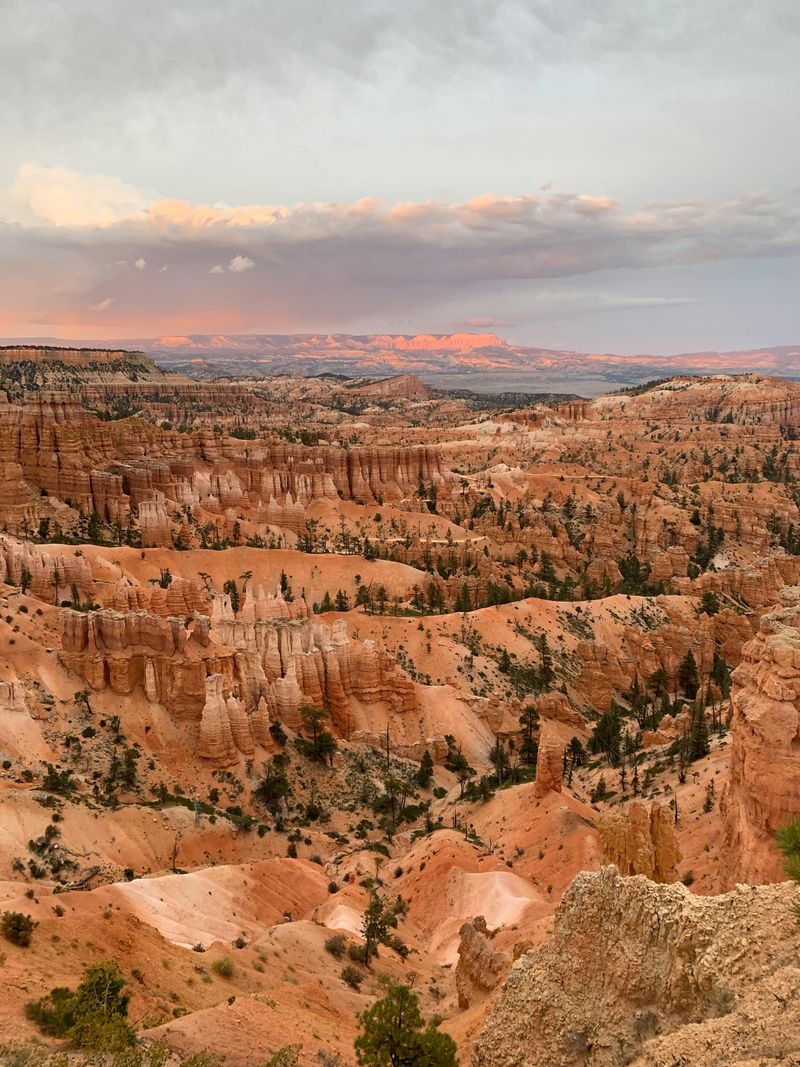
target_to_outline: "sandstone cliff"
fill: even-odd
[[[641,874],[657,882],[666,883],[675,882],[678,876],[677,869],[680,858],[680,852],[671,814],[664,806],[656,802],[648,803],[632,800],[625,805],[604,813],[600,818],[599,829],[603,843],[605,860],[618,868],[623,875]]]
[[[762,618],[759,634],[745,646],[741,663],[733,675],[732,750],[729,781],[721,805],[723,812],[723,861],[728,883],[776,881],[783,877],[782,858],[774,843],[775,832],[800,815],[800,587],[787,587],[782,594],[782,605]]]
[[[209,615],[196,611],[178,616],[154,612],[152,604],[138,610],[104,609],[86,613],[65,608],[61,613],[62,643],[61,662],[95,689],[126,695],[140,687],[150,702],[163,704],[176,719],[200,723],[197,754],[222,766],[253,754],[255,744],[269,745],[269,723],[279,721],[294,731],[301,727],[300,709],[305,703],[326,707],[336,734],[347,737],[370,734],[369,708],[375,706],[393,719],[399,743],[437,747],[414,715],[418,708],[417,688],[387,652],[373,641],[350,641],[344,619],[329,627],[312,617],[304,600],[286,601],[280,593],[267,594],[259,586],[236,615],[227,596],[216,596]],[[171,604],[189,607],[203,595],[197,587],[185,581],[177,586]],[[170,590],[153,589],[149,599],[167,608]],[[119,589],[115,599],[125,602],[125,590]]]

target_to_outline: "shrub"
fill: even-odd
[[[115,963],[109,960],[99,962],[87,968],[76,992],[64,987],[54,988],[47,996],[26,1005],[26,1014],[47,1036],[72,1038],[80,1047],[98,1052],[118,1052],[134,1043],[134,1032],[127,1020],[128,995],[123,993],[124,980]]]
[[[365,974],[352,965],[348,964],[341,970],[341,978],[346,984],[355,990],[359,990]]]
[[[65,987],[56,987],[46,996],[36,1001],[29,1002],[25,1008],[26,1017],[36,1025],[45,1035],[58,1038],[68,1036],[75,1021],[75,1007],[76,995],[73,991]]]
[[[36,924],[32,921],[29,915],[24,915],[18,912],[4,912],[2,918],[2,935],[10,942],[20,947],[26,947],[30,946],[33,930]]]
[[[353,944],[348,947],[348,957],[353,961],[367,966],[368,961],[367,950],[366,944],[360,945]]]
[[[87,968],[77,991],[75,1001],[75,1021],[70,1035],[81,1047],[101,1051],[115,1052],[133,1043],[133,1031],[126,1019],[129,995],[122,993],[125,982],[115,962],[109,960],[99,962]]]
[[[235,970],[235,966],[233,960],[226,955],[215,960],[212,965],[212,970],[218,975],[227,979],[232,978]]]
[[[346,950],[346,939],[343,934],[334,934],[325,941],[324,946],[327,952],[337,959],[341,959],[344,955]]]
[[[406,959],[410,951],[407,945],[395,934],[390,934],[387,938],[386,943],[388,947],[396,952],[402,959]]]

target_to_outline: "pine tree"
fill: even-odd
[[[535,763],[538,751],[538,745],[533,733],[538,729],[540,718],[538,712],[533,706],[527,706],[518,719],[523,731],[521,751],[522,758],[527,764],[531,765]]]
[[[433,762],[429,751],[426,749],[420,762],[420,766],[417,772],[416,779],[419,785],[423,788],[428,788],[433,776]]]
[[[698,701],[693,711],[692,725],[689,740],[689,757],[692,762],[704,757],[710,753],[710,734],[705,712],[702,703]]]
[[[553,661],[546,635],[543,631],[539,636],[537,643],[540,656],[540,661],[539,674],[541,681],[542,688],[545,689],[549,688],[555,676],[553,668]]]
[[[324,729],[323,724],[327,718],[327,710],[308,704],[302,705],[299,709],[305,732],[311,735],[309,739],[300,740],[296,742],[298,749],[311,759],[323,762],[328,758],[331,762],[337,746],[334,736],[328,731]]]
[[[240,603],[240,595],[236,581],[232,579],[227,579],[223,585],[223,591],[230,597],[231,607],[235,615],[238,612]]]
[[[394,904],[388,904],[373,890],[362,921],[362,933],[365,943],[365,962],[369,967],[372,957],[378,955],[378,946],[387,942],[391,930],[396,928],[398,923],[398,916],[402,910],[402,902],[399,897]]]
[[[439,1031],[434,1023],[425,1024],[419,1008],[417,998],[406,985],[391,985],[385,996],[357,1017],[361,1031],[354,1044],[357,1060],[360,1067],[457,1067],[457,1046],[450,1036]]]
[[[468,585],[464,582],[456,598],[454,607],[456,612],[465,613],[470,611],[472,606],[470,592]]]
[[[680,688],[687,697],[692,700],[696,697],[699,687],[699,677],[697,665],[695,658],[691,650],[688,650],[681,662],[678,668],[677,679]]]

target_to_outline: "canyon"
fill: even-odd
[[[433,389],[421,366],[431,353],[520,360],[498,337],[285,338],[231,345],[186,338],[158,342],[175,355],[210,359],[209,350],[243,356],[236,378],[204,378],[206,364],[161,366],[146,352],[8,346],[0,356],[0,910],[35,922],[28,947],[4,940],[0,1038],[9,1047],[44,1040],[28,1006],[56,986],[75,987],[89,964],[117,960],[144,1048],[163,1042],[173,1058],[223,1054],[229,1067],[257,1067],[291,1043],[301,1064],[352,1063],[357,1019],[390,982],[411,985],[426,1019],[435,1017],[473,1066],[789,1063],[800,1054],[797,895],[776,840],[800,815],[800,383],[759,373],[683,374],[587,399],[571,395],[501,404]],[[371,961],[362,937],[369,908],[398,905]],[[319,378],[256,361],[288,353],[333,361]],[[338,369],[343,352],[376,355],[366,378]],[[766,370],[786,369],[777,352]]]

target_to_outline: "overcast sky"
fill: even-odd
[[[292,0],[0,0],[0,333],[6,336],[128,337],[207,332],[437,332],[487,330],[534,345],[626,352],[749,347],[800,341],[800,7],[796,0]]]

